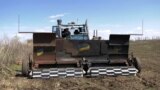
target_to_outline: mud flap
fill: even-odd
[[[46,69],[32,70],[30,73],[30,77],[35,78],[54,78],[58,77],[62,78],[69,77],[83,77],[83,74],[86,73],[82,70],[84,69],[78,68],[49,68],[51,69]]]
[[[95,75],[95,77],[98,76],[116,76],[120,75],[124,76],[125,74],[125,76],[130,75],[136,75],[137,72],[138,74],[138,70],[136,68],[132,67],[90,67],[88,71],[87,72],[90,76],[94,77]]]

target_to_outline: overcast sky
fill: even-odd
[[[91,34],[90,33],[91,37],[94,29],[97,29],[102,37],[103,38],[107,39],[109,34],[120,33],[124,34],[133,33],[141,33],[141,24],[142,18],[144,21],[144,37],[160,36],[160,0],[0,0],[0,38],[3,38],[4,35],[11,37],[15,36],[16,34],[21,38],[26,38],[30,37],[27,35],[23,35],[17,34],[17,24],[18,20],[17,18],[19,14],[20,16],[20,30],[23,31],[51,31],[51,27],[56,24],[56,19],[62,19],[64,23],[66,23],[70,21],[74,21],[80,23],[84,23],[87,18],[89,26],[89,27]]]

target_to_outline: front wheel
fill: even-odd
[[[141,64],[139,59],[135,58],[133,58],[133,65],[134,65],[137,70],[138,68],[138,73],[142,72],[141,71]]]
[[[29,70],[29,60],[23,60],[22,63],[22,75],[27,76],[28,76]]]

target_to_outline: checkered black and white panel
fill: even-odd
[[[91,76],[104,76],[102,75],[106,76],[105,75],[111,76],[122,75],[137,75],[135,74],[139,71],[137,69],[133,67],[134,68],[130,67],[118,67],[120,68],[116,67],[118,68],[114,67],[98,67],[94,68],[96,67],[92,67],[88,70],[88,74],[89,72]]]
[[[57,77],[83,77],[84,72],[83,69],[79,68],[52,68],[50,69],[46,69],[38,70],[34,70],[30,72],[30,76],[33,78],[51,78],[54,77],[52,78]]]

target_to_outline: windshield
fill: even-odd
[[[89,40],[88,35],[84,34],[79,34],[77,35],[72,35],[70,36],[70,40]]]

